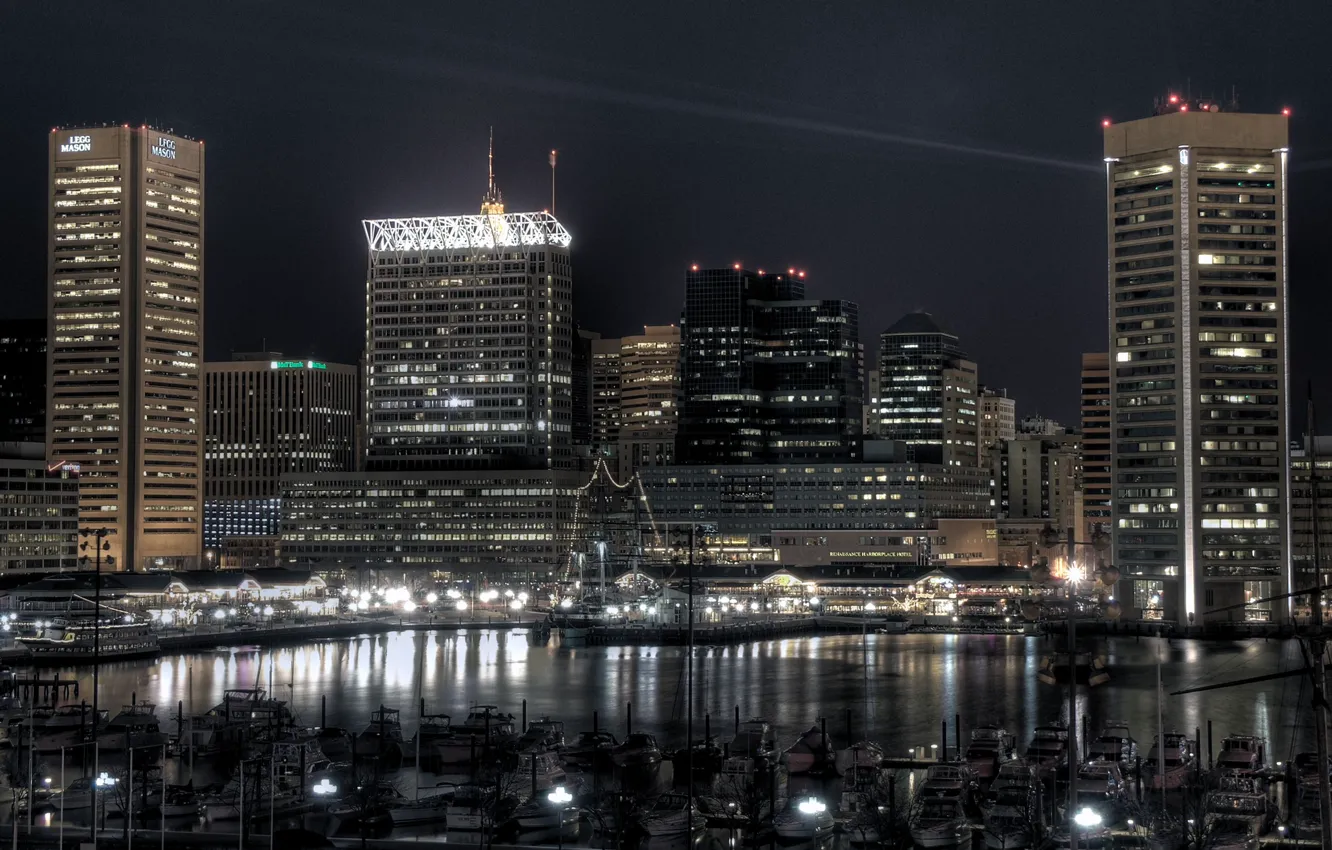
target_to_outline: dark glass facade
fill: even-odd
[[[47,324],[45,319],[22,319],[18,320],[0,320],[0,442],[46,443],[45,384],[47,341]]]
[[[857,306],[844,300],[806,300],[804,280],[794,274],[778,275],[733,268],[688,271],[681,344],[683,400],[676,453],[683,463],[739,463],[796,460],[849,460],[859,457],[861,416],[863,404]]]

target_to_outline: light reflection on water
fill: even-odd
[[[400,708],[410,735],[419,693],[430,711],[460,715],[472,703],[493,704],[517,714],[526,698],[529,718],[545,714],[565,720],[569,734],[591,727],[594,709],[602,726],[623,736],[630,701],[635,729],[656,733],[667,743],[682,740],[686,721],[683,647],[561,647],[557,638],[544,645],[529,645],[525,632],[442,632],[397,632],[266,649],[255,647],[224,648],[104,666],[101,704],[113,711],[132,697],[159,702],[159,716],[174,715],[176,700],[188,700],[192,682],[193,710],[200,713],[220,701],[225,688],[273,686],[279,697],[290,699],[305,724],[317,724],[322,697],[326,697],[327,723],[359,730],[379,704]],[[1024,741],[1036,725],[1067,714],[1066,689],[1038,684],[1034,674],[1047,645],[1042,639],[1013,636],[869,635],[850,634],[774,640],[735,646],[701,646],[696,649],[694,692],[696,729],[709,712],[713,731],[727,738],[736,705],[743,717],[764,716],[774,723],[783,747],[823,715],[837,742],[847,741],[845,709],[852,709],[852,737],[873,737],[893,752],[939,742],[940,721],[948,721],[951,745],[953,716],[960,713],[964,732],[981,721],[1004,724]],[[1113,678],[1110,684],[1082,694],[1079,710],[1090,712],[1093,730],[1106,720],[1127,720],[1139,740],[1149,744],[1156,727],[1156,660],[1162,660],[1166,692],[1300,667],[1299,647],[1289,642],[1200,643],[1121,638],[1104,643]],[[1166,698],[1166,726],[1191,733],[1213,721],[1217,741],[1226,734],[1253,733],[1268,739],[1273,761],[1310,746],[1306,691],[1296,677],[1224,690]],[[84,699],[91,698],[89,670],[79,669]]]

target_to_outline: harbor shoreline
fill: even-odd
[[[281,645],[305,641],[375,635],[398,631],[511,631],[541,626],[550,628],[552,633],[561,631],[561,624],[542,615],[529,618],[490,618],[485,620],[416,618],[388,618],[346,619],[242,630],[206,627],[197,631],[160,634],[160,653],[222,646]],[[938,622],[945,618],[867,618],[829,615],[799,618],[747,618],[724,624],[695,624],[694,645],[722,645],[791,637],[868,631],[888,635],[921,634],[1044,636],[1065,631],[1063,622],[1006,624]],[[1286,640],[1303,633],[1299,625],[1260,623],[1219,623],[1180,627],[1172,623],[1087,621],[1078,623],[1078,632],[1085,636],[1112,637],[1146,637],[1226,642],[1255,639]],[[634,623],[574,629],[581,637],[562,636],[566,645],[686,645],[688,628],[675,624]],[[34,660],[21,646],[0,650],[0,663],[26,667],[75,666],[85,662],[63,663],[55,659]]]

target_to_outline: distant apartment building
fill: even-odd
[[[978,412],[978,379],[976,363],[968,358],[955,335],[943,329],[929,313],[909,313],[881,334],[879,353],[878,437],[906,442],[916,462],[941,464],[952,467],[979,468],[981,461]]]
[[[277,565],[281,516],[281,475],[294,473],[353,472],[357,467],[357,436],[360,404],[357,367],[307,359],[291,359],[274,352],[234,355],[231,361],[205,363],[205,491],[204,536],[206,564],[227,567],[268,567]]]
[[[866,388],[865,401],[862,412],[862,431],[867,439],[874,439],[878,436],[880,424],[877,413],[879,407],[880,389],[880,375],[876,361],[872,367],[866,369]]]
[[[619,399],[620,403],[619,460],[619,476],[623,481],[640,469],[675,463],[675,444],[678,432],[681,389],[679,368],[681,336],[680,328],[675,325],[645,326],[642,334],[626,336],[621,339]]]
[[[1068,427],[1055,420],[1040,414],[1035,414],[1019,419],[1016,433],[1029,435],[1050,436],[1062,435],[1068,432]]]
[[[1002,441],[1012,439],[1016,434],[1015,400],[1009,397],[1006,390],[981,386],[979,390],[978,441],[982,468],[989,469],[993,468],[993,454]]]
[[[995,515],[1002,519],[1041,519],[1062,533],[1073,527],[1076,536],[1081,533],[1083,506],[1079,475],[1080,465],[1080,444],[1076,436],[1055,437],[1031,434],[1024,434],[1003,442],[995,449],[993,473],[997,503]]]

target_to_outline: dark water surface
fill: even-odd
[[[544,645],[529,644],[526,632],[464,632],[445,630],[342,638],[274,648],[228,647],[103,666],[101,705],[112,712],[132,698],[158,704],[159,718],[174,717],[178,700],[186,700],[186,711],[203,712],[220,701],[224,688],[268,686],[291,703],[304,725],[320,723],[321,697],[326,697],[327,724],[359,731],[380,704],[401,709],[405,733],[414,733],[417,701],[424,696],[428,711],[462,716],[472,703],[492,704],[517,715],[525,698],[530,719],[546,714],[565,721],[569,735],[591,728],[594,709],[602,727],[623,736],[630,702],[635,730],[655,733],[665,744],[683,743],[686,717],[685,680],[686,651],[681,647],[565,647],[556,636]],[[1066,689],[1039,683],[1035,674],[1048,645],[1043,639],[1017,636],[847,635],[768,640],[751,644],[696,648],[694,686],[696,734],[701,735],[704,713],[710,713],[713,733],[729,738],[735,705],[743,717],[763,716],[773,723],[782,748],[823,715],[839,747],[847,742],[845,711],[851,708],[853,736],[878,740],[892,755],[939,742],[941,720],[948,719],[951,746],[953,716],[960,713],[964,737],[979,722],[1001,723],[1025,742],[1034,726],[1067,714]],[[1091,691],[1081,687],[1079,712],[1089,712],[1093,731],[1109,719],[1127,721],[1139,741],[1150,743],[1156,727],[1158,659],[1167,692],[1297,668],[1303,664],[1298,643],[1257,640],[1221,643],[1119,638],[1100,643],[1109,660],[1113,681]],[[1257,734],[1268,741],[1271,762],[1312,746],[1308,685],[1298,676],[1224,690],[1165,698],[1165,728],[1202,729],[1205,753],[1207,720],[1213,720],[1216,739],[1231,733]],[[79,676],[85,699],[91,697],[91,670],[61,671]]]

